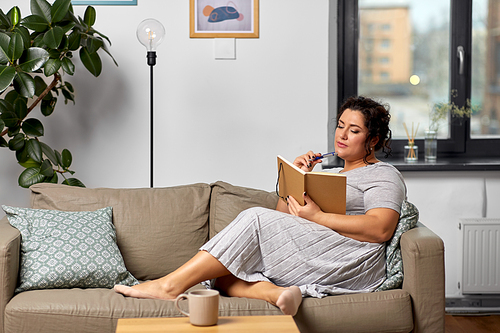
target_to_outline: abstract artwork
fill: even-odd
[[[258,38],[258,0],[234,0],[230,1],[224,0],[190,0],[190,37],[201,38]]]

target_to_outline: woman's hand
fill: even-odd
[[[289,196],[287,200],[288,204],[288,209],[290,214],[307,219],[308,220],[315,222],[317,221],[319,214],[323,213],[318,205],[304,192],[303,196],[305,203],[302,207],[293,197]]]
[[[319,153],[314,153],[310,150],[309,152],[298,157],[294,160],[293,164],[302,170],[308,172],[312,171],[315,165],[322,162],[321,158],[320,160],[311,161],[316,157],[318,157],[323,156]]]

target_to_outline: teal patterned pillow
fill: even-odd
[[[21,260],[20,283],[15,292],[40,289],[65,288],[112,288],[115,284],[134,285],[139,283],[126,268],[121,254],[116,243],[116,234],[112,219],[112,208],[108,207],[93,211],[70,212],[2,206],[7,215],[10,224],[21,232]]]

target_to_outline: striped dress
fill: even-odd
[[[269,209],[256,207],[244,211],[232,222],[201,248],[215,257],[235,276],[247,282],[266,281],[285,287],[295,285],[301,289],[303,296],[323,297],[327,295],[367,292],[374,291],[385,279],[385,243],[376,243],[362,242],[341,235],[331,229],[299,217]],[[356,208],[363,204],[363,214],[371,208],[386,207],[399,211],[406,192],[402,177],[396,169],[386,163],[380,162],[376,164],[346,172],[347,178],[347,207],[348,214],[360,213]],[[383,187],[370,182],[365,185],[367,177],[377,179],[377,183],[383,183]],[[359,202],[360,199],[376,198],[376,202]],[[386,178],[386,182],[380,182],[382,175]],[[387,193],[392,195],[385,199]],[[394,189],[394,183],[398,184]]]

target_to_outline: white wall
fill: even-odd
[[[404,176],[408,187],[408,199],[419,208],[420,216],[420,221],[429,227],[442,238],[445,244],[446,296],[460,296],[461,292],[457,283],[461,281],[461,267],[462,253],[461,242],[462,232],[458,228],[461,218],[500,218],[500,208],[499,204],[500,192],[500,171],[490,171],[486,172],[405,172]]]
[[[107,55],[102,53],[103,73],[96,79],[78,64],[74,77],[64,76],[77,90],[75,106],[60,101],[53,115],[45,119],[35,110],[33,116],[42,118],[47,133],[42,139],[56,149],[68,148],[73,154],[75,175],[89,187],[149,187],[149,67],[146,61],[146,51],[135,37],[136,26],[144,19],[152,17],[164,23],[167,34],[165,41],[159,46],[157,64],[154,68],[155,86],[155,187],[222,180],[238,185],[274,190],[276,178],[276,155],[280,154],[291,159],[310,149],[322,152],[327,150],[328,92],[328,49],[329,5],[335,5],[336,1],[314,0],[314,6],[299,0],[260,0],[260,39],[236,39],[236,60],[215,60],[213,54],[213,39],[189,39],[189,0],[138,0],[138,6],[95,6],[97,13],[96,29],[109,36],[113,44],[110,49],[119,64],[116,68]],[[443,238],[446,246],[447,295],[456,295],[458,257],[456,226],[460,217],[481,217],[483,202],[483,185],[487,187],[488,217],[500,217],[500,209],[494,202],[500,195],[500,172],[418,173],[406,172],[410,200],[418,206],[422,221]],[[29,206],[29,191],[17,186],[17,177],[23,169],[16,164],[13,152],[3,148],[0,152],[0,205]],[[6,11],[17,4],[25,17],[29,12],[29,0],[0,0],[0,8]],[[76,14],[83,16],[84,6],[75,6]]]

